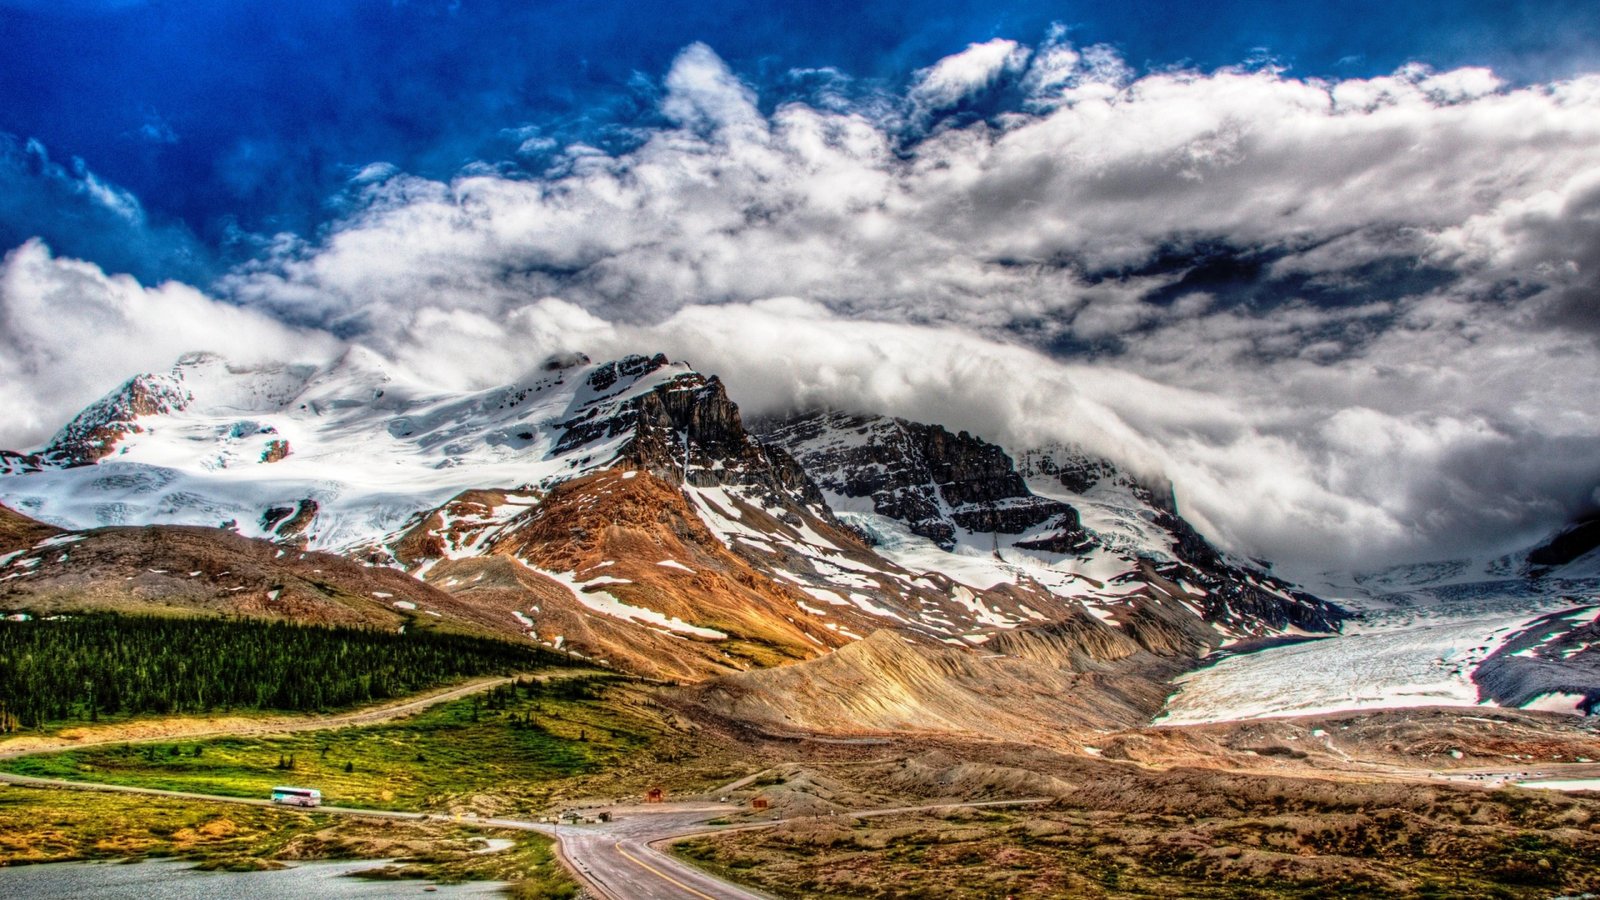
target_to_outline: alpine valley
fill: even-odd
[[[723,803],[733,823],[767,828],[750,846],[676,823],[682,854],[715,875],[793,896],[944,896],[892,849],[910,840],[927,855],[1032,853],[1028,866],[988,867],[957,894],[1118,895],[1119,884],[1170,897],[1230,883],[1245,897],[1331,889],[1411,897],[1446,881],[1533,897],[1595,884],[1600,815],[1593,801],[1483,787],[1546,780],[1593,787],[1600,742],[1586,716],[1600,706],[1600,531],[1586,521],[1521,554],[1375,573],[1330,573],[1308,588],[1274,575],[1270,563],[1223,553],[1182,515],[1179,486],[1067,445],[1004,448],[977,435],[860,410],[796,410],[746,421],[721,380],[659,354],[597,362],[579,354],[548,358],[512,385],[454,394],[400,376],[379,356],[357,346],[331,366],[238,366],[212,354],[185,355],[170,371],[139,374],[73,418],[44,447],[0,456],[0,609],[17,629],[106,615],[176,617],[196,627],[261,620],[382,632],[407,641],[442,635],[526,648],[545,662],[611,677],[574,741],[614,737],[583,777],[534,792],[506,781],[437,789],[386,803],[347,784],[343,804],[499,816],[614,803],[648,786]],[[128,726],[35,721],[27,774],[229,794],[229,785],[93,756],[88,746],[131,739]],[[632,886],[580,843],[563,845],[581,889],[604,896],[709,896],[699,888]],[[804,879],[784,862],[808,847],[824,855],[821,869]],[[1038,816],[968,811],[987,802],[1046,804]],[[197,740],[213,732],[164,720],[159,738]],[[1436,862],[1439,846],[1481,854],[1453,867]],[[814,819],[877,810],[856,829]],[[1529,829],[1556,829],[1550,844],[1526,845]],[[1373,852],[1378,833],[1407,849]]]

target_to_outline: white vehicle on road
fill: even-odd
[[[304,788],[280,786],[272,788],[271,801],[276,804],[307,807],[316,807],[321,804],[322,796],[319,790]]]

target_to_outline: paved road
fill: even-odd
[[[611,808],[612,822],[594,825],[562,826],[559,837],[564,853],[597,893],[611,900],[762,900],[768,895],[722,881],[667,854],[663,848],[695,835],[771,828],[790,820],[781,818],[708,828],[706,820],[736,811],[737,807],[721,804],[664,804],[657,806]],[[1009,807],[1047,803],[1050,798],[1019,799],[906,806],[839,813],[837,818],[867,818],[914,812],[938,811],[961,808]]]
[[[652,846],[657,841],[707,832],[706,820],[735,811],[735,807],[718,804],[667,804],[654,808],[613,809],[613,822],[595,825],[561,826],[558,837],[564,855],[600,896],[613,900],[757,900],[766,896],[725,882],[677,860]]]

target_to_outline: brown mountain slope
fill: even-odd
[[[1048,626],[1007,632],[992,640],[1008,645],[999,652],[919,645],[887,629],[817,660],[787,668],[744,673],[708,682],[689,695],[702,709],[778,731],[806,731],[845,734],[896,732],[942,732],[1079,749],[1100,732],[1143,724],[1161,708],[1167,693],[1164,682],[1191,663],[1197,644],[1180,647],[1141,644],[1137,633],[1104,624],[1086,613]]]
[[[319,623],[394,628],[411,625],[515,636],[519,630],[497,617],[392,569],[367,566],[335,555],[301,551],[215,529],[175,526],[155,526],[139,528],[109,528],[52,537],[35,543],[0,568],[0,609],[45,613],[90,610],[211,615],[241,615]]]
[[[429,582],[474,605],[519,611],[542,642],[555,642],[628,670],[659,677],[694,680],[718,673],[796,662],[849,642],[838,629],[870,629],[868,617],[853,610],[825,618],[808,613],[799,605],[808,595],[758,569],[733,552],[694,515],[680,487],[635,469],[612,469],[559,485],[534,506],[507,522],[476,547],[482,556],[438,563],[425,570]],[[407,544],[434,545],[460,540],[460,511],[430,519],[458,532],[406,537]],[[465,499],[484,507],[483,496]],[[775,519],[762,526],[781,528]],[[752,507],[740,514],[758,515]]]
[[[39,541],[61,533],[61,529],[37,521],[0,504],[0,554],[6,554],[31,547]]]

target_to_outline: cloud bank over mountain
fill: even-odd
[[[7,395],[27,397],[0,444],[34,444],[86,401],[138,368],[163,368],[182,349],[309,357],[356,341],[449,388],[510,380],[554,350],[664,350],[726,377],[734,397],[756,411],[813,403],[863,407],[969,429],[1012,444],[1071,439],[1175,480],[1187,512],[1232,549],[1304,567],[1372,567],[1524,542],[1596,503],[1600,474],[1600,298],[1600,76],[1513,88],[1481,67],[1438,72],[1416,65],[1373,79],[1298,79],[1271,65],[1138,74],[1110,48],[1073,46],[1059,31],[1038,47],[991,39],[919,70],[901,92],[829,71],[809,96],[764,109],[760,91],[703,44],[685,47],[660,83],[655,118],[622,153],[578,143],[555,148],[542,172],[484,159],[444,181],[370,165],[335,199],[343,215],[320,235],[256,237],[256,252],[203,293],[181,285],[141,286],[27,244],[0,271]],[[145,323],[184,322],[175,333]]]

